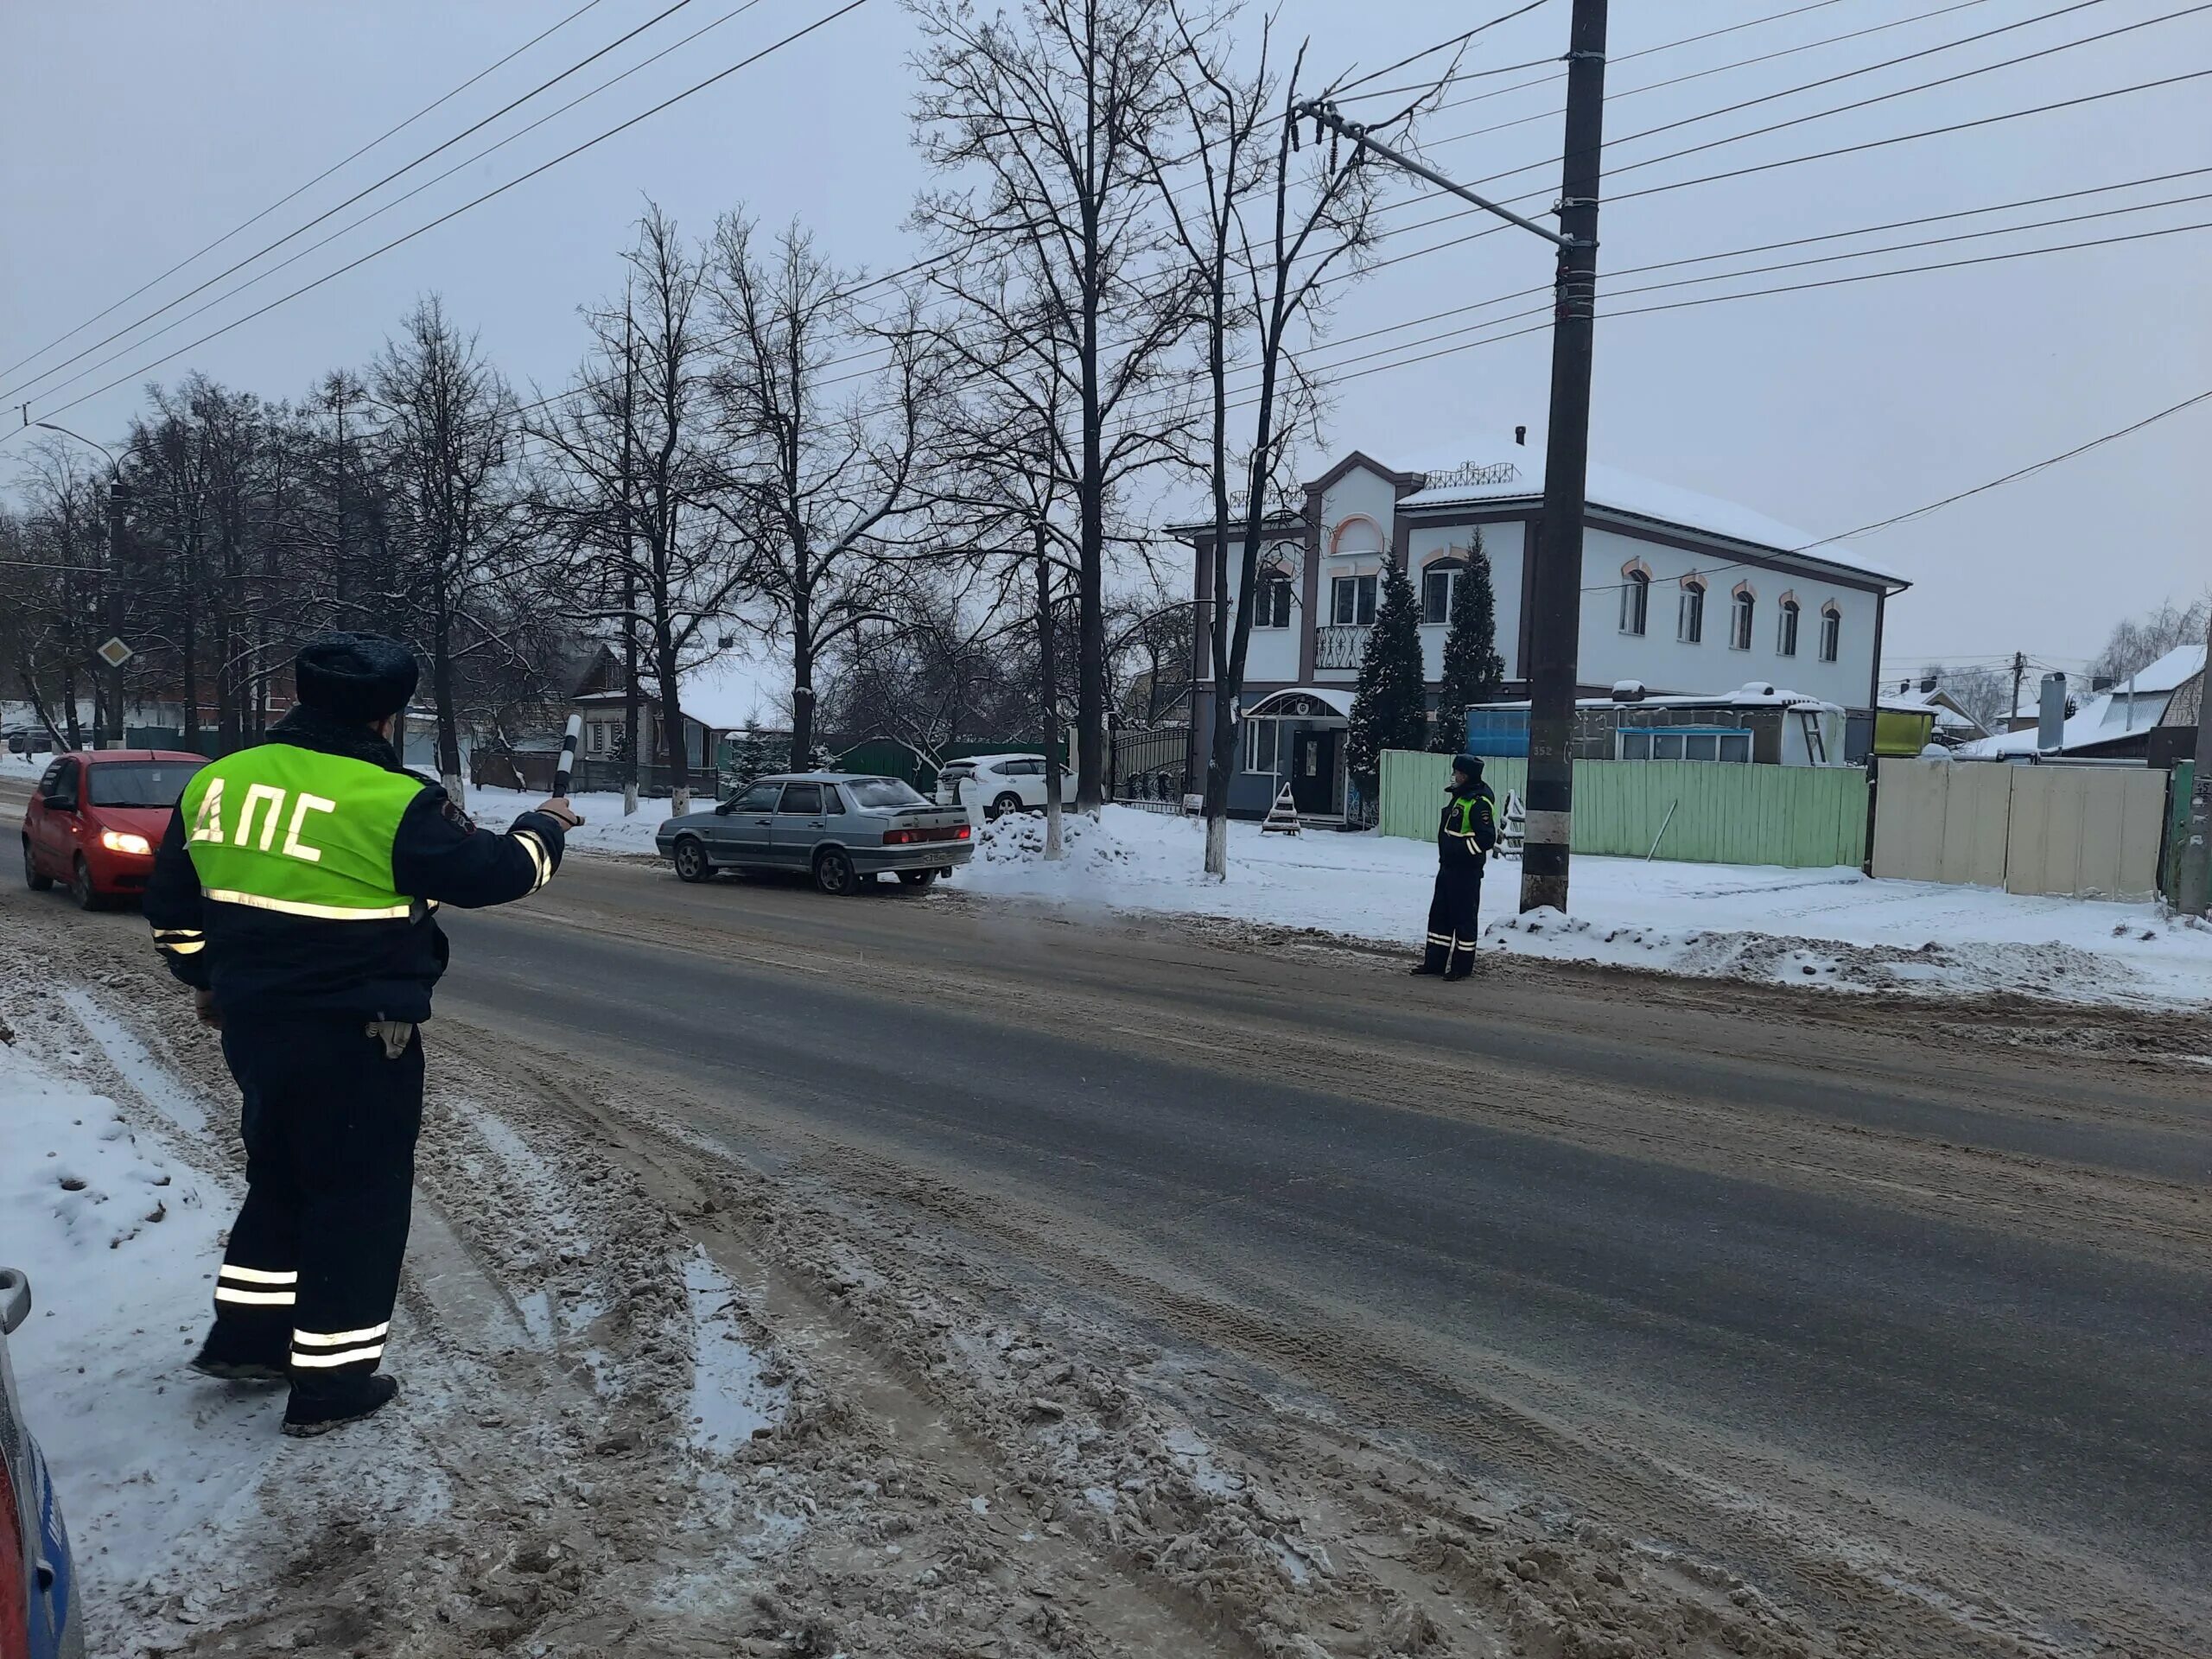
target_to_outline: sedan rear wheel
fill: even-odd
[[[29,837],[26,835],[22,839],[23,873],[26,885],[31,891],[42,892],[50,890],[54,884],[52,878],[39,871]]]
[[[72,897],[82,910],[93,911],[102,907],[102,898],[94,888],[86,860],[79,853],[73,861],[69,890]]]
[[[842,849],[832,847],[824,849],[816,855],[813,867],[815,880],[821,892],[832,896],[845,896],[856,892],[858,886],[858,877],[850,856]]]
[[[704,882],[712,877],[713,869],[702,842],[696,837],[688,836],[678,840],[673,850],[674,865],[680,880],[692,883]]]

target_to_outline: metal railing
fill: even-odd
[[[1372,625],[1330,625],[1317,629],[1315,664],[1318,669],[1358,669],[1362,664],[1370,637],[1373,632]]]

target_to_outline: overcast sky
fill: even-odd
[[[2212,388],[2212,230],[2035,258],[1614,320],[1599,331],[1592,454],[1613,466],[1738,500],[1818,536],[1840,532],[1982,482]],[[0,7],[0,364],[29,354],[548,27],[582,1],[10,0]],[[648,195],[697,232],[740,204],[771,223],[801,215],[840,264],[884,271],[916,257],[905,213],[925,175],[908,125],[912,23],[893,0],[861,9],[573,161],[157,370],[167,379],[192,368],[272,397],[296,395],[331,365],[364,363],[418,294],[436,290],[518,385],[553,389],[581,355],[579,305],[620,289],[616,251]],[[2024,651],[2048,664],[2076,667],[2119,617],[2212,583],[2212,402],[2117,444],[1863,543],[1916,583],[1891,610],[1886,653],[1897,668]],[[2201,79],[1980,129],[1608,205],[1600,225],[1605,271],[2212,166],[2212,80]],[[67,381],[137,334],[22,391],[18,384],[308,219],[664,9],[671,0],[600,0],[570,23],[351,166],[29,367],[0,376],[11,428],[24,395],[35,419],[613,125],[832,10],[833,0],[766,0],[335,243],[84,380]],[[2212,10],[1632,172],[1634,162],[2181,10],[2192,0],[2091,0],[1992,39],[1608,149],[1608,194],[2212,67]],[[1806,5],[1804,0],[1647,0],[1613,7],[1609,139],[2061,9],[2060,0],[1830,0],[1793,16],[1636,58],[1629,54]],[[1549,348],[1541,334],[1344,381],[1331,421],[1330,450],[1495,459],[1515,423],[1543,421]],[[1548,280],[1547,249],[1515,231],[1400,263],[1344,292],[1333,332],[1355,335]],[[1431,161],[1468,180],[1541,163],[1491,188],[1555,190],[1560,84],[1545,79],[1431,118]],[[1284,0],[1282,29],[1313,35],[1312,64],[1378,68],[1491,12],[1447,0]],[[415,173],[278,251],[269,264],[729,10],[738,0],[690,0],[671,16]],[[1749,288],[2212,220],[2212,200],[1743,281]],[[2212,170],[2159,185],[1737,261],[1750,265],[2212,192]],[[1538,60],[1563,49],[1568,0],[1552,0],[1477,41],[1466,68]],[[134,407],[140,375],[54,418],[111,441]],[[1898,27],[1632,96],[1649,84],[1900,19]],[[1454,319],[1335,348],[1347,357],[1459,327]],[[1475,228],[1465,224],[1393,238],[1385,259]],[[1467,81],[1455,99],[1541,79],[1534,70]],[[1618,308],[1719,290],[1699,287],[1617,302]],[[1428,203],[1385,217],[1404,226],[1442,211]],[[24,443],[0,442],[0,478]]]

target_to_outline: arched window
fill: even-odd
[[[1754,591],[1748,582],[1740,582],[1732,589],[1730,644],[1732,649],[1748,652],[1751,645],[1756,599]]]
[[[1779,602],[1777,645],[1777,656],[1793,658],[1797,654],[1800,612],[1800,607],[1793,594],[1785,593]]]
[[[1422,569],[1421,591],[1422,608],[1421,621],[1424,626],[1444,626],[1449,623],[1456,588],[1467,569],[1464,560],[1455,556],[1433,560]]]
[[[1256,599],[1253,619],[1254,628],[1287,629],[1291,626],[1294,605],[1294,577],[1282,563],[1272,560],[1260,566],[1255,577]]]
[[[1649,569],[1640,559],[1631,561],[1623,566],[1623,582],[1620,591],[1619,631],[1627,635],[1643,636],[1647,631],[1649,587],[1651,579]]]
[[[1702,577],[1693,574],[1681,578],[1678,610],[1678,641],[1692,644],[1701,644],[1704,604],[1707,585]]]
[[[1329,550],[1332,555],[1381,554],[1386,550],[1387,543],[1382,526],[1373,518],[1363,514],[1347,517],[1337,525],[1332,532]]]
[[[1839,659],[1841,615],[1840,607],[1832,600],[1822,603],[1821,616],[1820,660],[1833,663]]]

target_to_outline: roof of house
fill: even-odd
[[[1649,480],[1592,461],[1587,466],[1586,495],[1588,505],[1681,530],[1697,531],[1777,552],[1793,553],[1902,587],[1910,582],[1900,571],[1866,556],[1840,540],[1821,537],[1769,518],[1751,508],[1676,486]],[[1544,452],[1539,437],[1529,445],[1491,446],[1502,460],[1470,467],[1464,449],[1453,458],[1431,456],[1412,468],[1440,480],[1402,499],[1401,509],[1417,510],[1478,502],[1533,499],[1541,496]],[[1474,474],[1466,481],[1441,481],[1455,473]]]
[[[1649,694],[1638,697],[1595,696],[1577,699],[1576,707],[1584,709],[1697,708],[1817,708],[1841,713],[1841,706],[1820,698],[1755,681],[1731,691],[1707,694]],[[1475,708],[1517,711],[1532,706],[1528,700],[1475,704]]]
[[[1986,728],[1957,709],[1941,683],[1925,691],[1916,682],[1905,682],[1898,690],[1884,692],[1879,698],[1879,708],[1895,712],[1934,713],[1937,728],[1953,731],[1983,732]]]
[[[2138,736],[2163,723],[2174,693],[2205,672],[2206,647],[2186,645],[2171,652],[2113,688],[2082,700],[2062,728],[2059,753],[2092,749]],[[1962,746],[1957,753],[1969,758],[2001,758],[2037,753],[2040,750],[2038,728],[2031,727],[2019,731],[1999,734]]]

